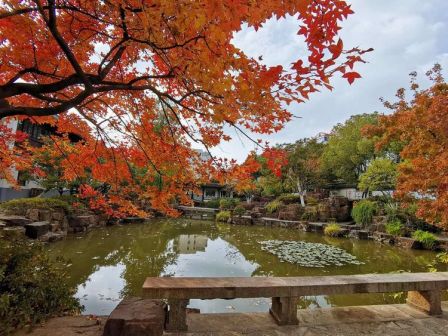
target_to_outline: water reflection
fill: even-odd
[[[71,260],[70,272],[71,276],[70,280],[78,289],[77,295],[86,308],[85,314],[109,314],[123,296],[139,295],[145,278],[151,276],[289,276],[396,272],[401,271],[424,272],[436,254],[426,251],[405,250],[383,245],[370,241],[330,238],[311,233],[305,233],[290,229],[234,226],[209,222],[180,219],[176,220],[155,220],[143,225],[131,225],[98,229],[82,236],[74,236],[49,246],[54,256],[61,255]],[[341,248],[354,255],[366,264],[358,265],[331,266],[324,268],[308,268],[279,261],[277,257],[260,249],[260,241],[273,239],[286,240],[302,240],[329,244]],[[265,311],[269,308],[270,299],[241,299],[239,300],[192,300],[190,307],[200,308],[203,312]],[[300,302],[301,307],[317,307],[380,303],[394,301],[392,295],[380,295],[332,296],[306,297]]]

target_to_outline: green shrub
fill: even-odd
[[[293,194],[284,194],[277,197],[278,202],[279,201],[280,201],[285,204],[299,203],[300,201],[300,196]]]
[[[413,234],[412,237],[419,242],[422,243],[423,247],[427,249],[433,249],[437,243],[437,239],[434,234],[433,234],[429,232],[420,230],[416,230]]]
[[[245,214],[246,213],[246,209],[241,205],[237,205],[233,210],[233,214],[239,216],[241,216]]]
[[[222,198],[221,200],[220,198],[219,208],[222,210],[231,210],[236,207],[235,206],[239,204],[240,200],[236,198]]]
[[[270,214],[271,214],[279,210],[280,210],[280,208],[284,206],[284,203],[276,199],[270,202],[266,205],[266,211]]]
[[[339,236],[340,233],[342,229],[341,229],[340,225],[339,225],[335,223],[329,223],[324,229],[324,233],[326,236],[335,237]]]
[[[400,218],[400,208],[398,204],[398,203],[389,202],[384,205],[384,209],[388,220],[390,221],[394,221]]]
[[[376,213],[376,203],[369,200],[363,200],[358,202],[354,205],[354,206],[351,214],[356,223],[365,226],[372,223],[374,214]]]
[[[402,235],[404,230],[404,226],[401,222],[401,221],[397,219],[395,220],[389,221],[385,226],[386,232],[394,236],[400,236]]]
[[[310,221],[317,221],[319,218],[318,211],[318,207],[316,206],[306,206],[305,211],[302,215],[301,219],[303,220]]]
[[[318,203],[318,199],[312,196],[306,196],[306,204],[311,206],[319,204]]]
[[[70,205],[66,201],[56,198],[28,198],[16,199],[5,202],[0,204],[0,210],[1,210],[9,214],[20,215],[24,216],[28,209],[62,209],[68,212],[70,209]]]
[[[7,239],[3,235],[0,239],[0,335],[6,335],[16,328],[35,324],[49,317],[65,313],[72,313],[79,312],[81,308],[79,301],[73,297],[76,289],[67,285],[67,263],[63,259],[51,260],[41,244],[10,234]]]
[[[220,205],[220,199],[212,199],[214,200],[205,201],[203,204],[203,206],[209,208],[213,208],[218,209]]]
[[[221,210],[216,216],[216,220],[219,222],[229,222],[227,221],[231,218],[231,214],[230,211],[225,210]]]

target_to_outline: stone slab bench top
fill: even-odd
[[[265,297],[295,297],[311,295],[347,294],[358,293],[373,293],[411,291],[426,291],[448,289],[448,272],[440,272],[436,273],[410,273],[388,274],[341,275],[333,276],[287,277],[219,277],[215,278],[205,277],[148,277],[143,286],[143,294],[144,298],[161,299],[214,299],[219,298],[224,299]]]

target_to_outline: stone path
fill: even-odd
[[[368,335],[383,336],[448,336],[448,302],[443,302],[444,314],[439,317],[430,317],[406,305],[386,305],[351,307],[328,308],[309,310],[300,310],[298,314],[299,326],[277,326],[268,313],[238,313],[216,314],[189,314],[188,321],[190,331],[183,333],[164,333],[168,336],[222,336],[227,335],[238,336],[242,335],[257,336],[360,336]],[[63,317],[52,319],[43,326],[35,329],[30,333],[25,330],[20,331],[13,336],[101,336],[104,324],[106,318],[90,319],[85,316],[76,316],[74,317]]]
[[[406,305],[388,305],[329,308],[299,311],[298,315],[299,321],[299,326],[277,326],[268,313],[228,314],[190,314],[188,322],[190,330],[186,333],[178,333],[174,335],[197,336],[247,335],[280,336],[359,336],[363,335],[420,336],[448,336],[448,301],[444,305],[444,314],[440,317],[430,317]]]

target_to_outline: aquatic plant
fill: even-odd
[[[324,233],[326,236],[335,237],[339,236],[340,233],[342,229],[341,226],[336,223],[329,223],[324,229]]]
[[[363,263],[354,256],[342,249],[331,245],[301,241],[291,241],[269,240],[260,242],[262,250],[275,255],[279,258],[281,262],[287,262],[299,265],[305,267],[319,267],[321,268],[329,266],[341,266],[349,264],[359,265]]]

